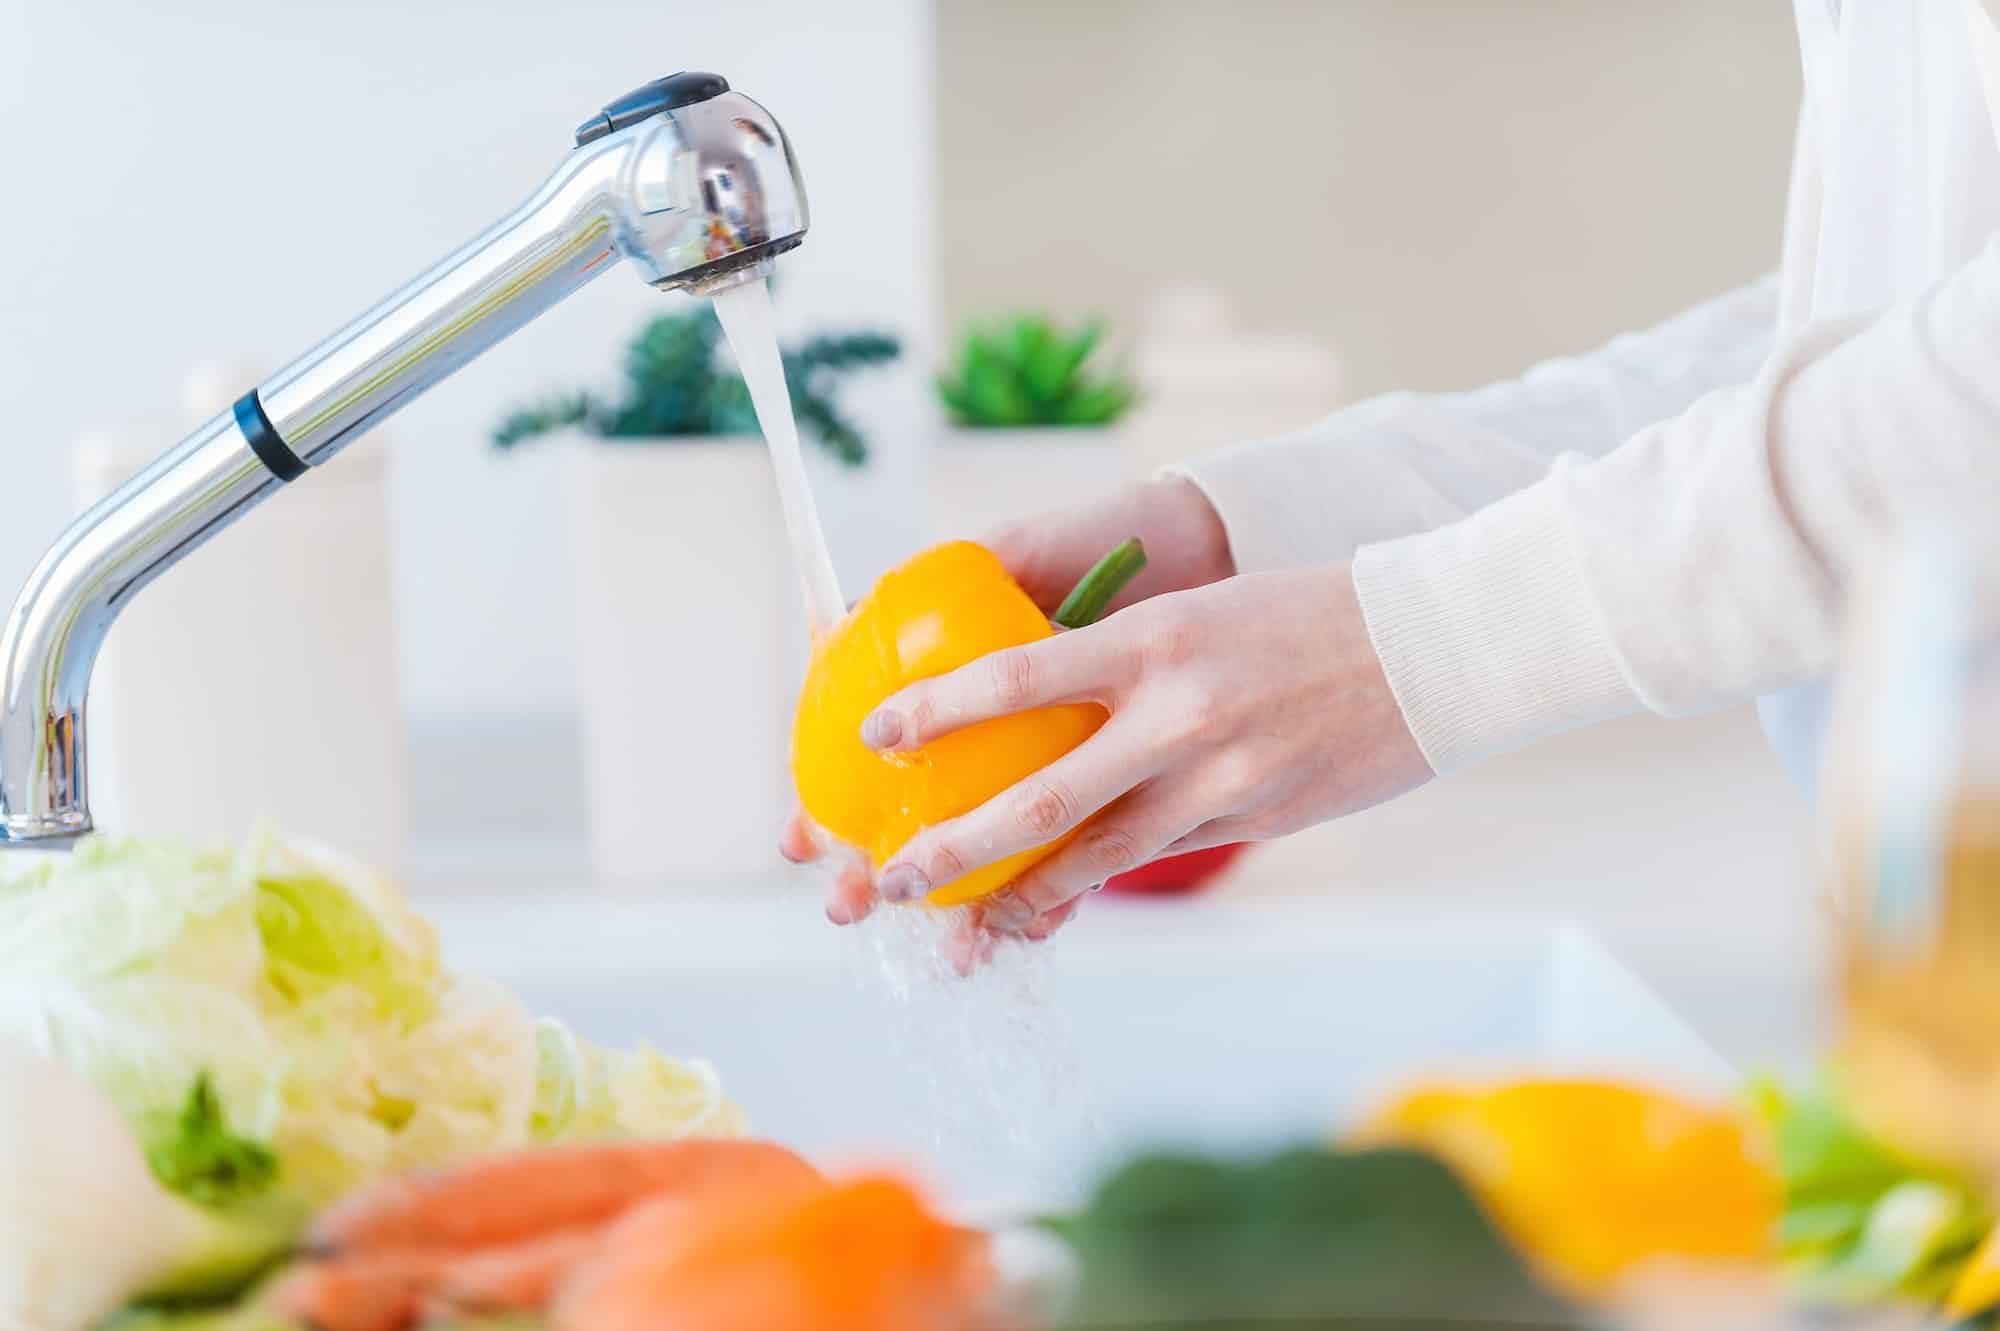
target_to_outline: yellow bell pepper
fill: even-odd
[[[818,644],[803,687],[793,732],[792,763],[797,792],[805,812],[826,832],[866,852],[879,868],[920,830],[966,813],[1076,747],[1103,725],[1105,709],[1088,704],[1058,706],[996,718],[944,736],[911,753],[876,753],[860,741],[861,722],[882,701],[912,682],[949,672],[992,652],[1048,638],[1056,630],[992,552],[971,542],[953,542],[925,551],[883,576],[871,592]],[[1072,628],[1094,617],[1144,560],[1136,541],[1127,543],[1092,571],[1057,615]],[[935,887],[928,898],[937,905],[959,905],[997,891],[1068,840],[1066,836]]]
[[[1427,1149],[1454,1168],[1491,1211],[1497,1224],[1559,1283],[1579,1296],[1600,1295],[1643,1262],[1663,1258],[1710,1262],[1748,1262],[1768,1259],[1781,1201],[1780,1185],[1740,1120],[1730,1114],[1629,1085],[1584,1081],[1531,1080],[1488,1087],[1432,1086],[1397,1100],[1360,1130],[1359,1141]]]

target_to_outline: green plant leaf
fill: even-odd
[[[539,405],[520,409],[505,417],[494,433],[493,440],[496,446],[505,449],[531,438],[561,429],[588,424],[598,411],[589,394],[577,393],[564,397],[553,398]]]
[[[1016,376],[1006,367],[983,361],[966,366],[966,393],[980,423],[1007,426],[1024,426],[1038,422],[1038,415]]]
[[[976,408],[971,404],[970,396],[962,380],[941,373],[934,378],[934,385],[938,396],[958,423],[970,425],[978,423]]]
[[[643,325],[624,352],[624,392],[615,403],[603,403],[581,393],[509,414],[494,435],[503,448],[566,426],[580,425],[605,438],[685,437],[760,433],[752,402],[739,374],[718,364],[722,330],[710,303],[702,302],[688,309],[655,318]],[[890,334],[866,330],[817,336],[782,354],[789,388],[803,437],[824,447],[847,465],[858,465],[868,455],[864,438],[835,408],[837,388],[848,374],[893,361],[901,355],[901,342]]]
[[[1134,399],[1133,389],[1121,382],[1113,382],[1084,388],[1065,403],[1062,423],[1077,426],[1103,426],[1114,422],[1130,407]]]
[[[1136,389],[1123,377],[1095,380],[1084,368],[1103,340],[1104,326],[1100,320],[1088,321],[1073,333],[1066,333],[1043,315],[1020,315],[998,328],[968,326],[961,336],[958,363],[936,379],[940,399],[959,423],[975,427],[1098,426],[1113,422],[1136,401]]]
[[[1052,399],[1066,389],[1073,394],[1080,385],[1082,368],[1100,342],[1104,332],[1103,321],[1091,320],[1072,338],[1056,340],[1045,371],[1055,386],[1047,395]]]

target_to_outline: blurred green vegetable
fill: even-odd
[[[644,326],[625,352],[623,396],[611,401],[580,391],[510,413],[495,432],[494,443],[504,448],[551,431],[577,426],[607,439],[758,434],[759,428],[748,390],[740,375],[717,364],[721,329],[711,304],[705,301],[686,311],[658,317]],[[841,379],[857,370],[895,360],[902,351],[898,339],[875,331],[817,336],[781,354],[794,410],[802,435],[816,440],[847,465],[860,465],[868,457],[865,439],[835,406],[834,393]]]
[[[1153,1155],[1131,1162],[1104,1182],[1082,1213],[1049,1224],[1070,1243],[1080,1262],[1080,1286],[1061,1324],[1065,1331],[1125,1331],[1170,1327],[1182,1331],[1336,1331],[1378,1331],[1391,1327],[1508,1328],[1512,1331],[1581,1326],[1581,1316],[1537,1284],[1450,1171],[1429,1156],[1395,1149],[1344,1154],[1307,1146],[1242,1163],[1185,1155]]]
[[[1836,1085],[1828,1080],[1797,1092],[1766,1079],[1752,1084],[1750,1101],[1769,1133],[1784,1191],[1785,1210],[1779,1224],[1779,1247],[1801,1295],[1811,1300],[1851,1306],[1899,1296],[1932,1301],[1943,1298],[1994,1221],[1979,1187],[1955,1170],[1899,1152],[1855,1122],[1840,1101]]]
[[[1064,331],[1043,315],[1019,315],[996,327],[969,327],[963,337],[957,365],[936,377],[936,389],[957,423],[982,429],[1045,426],[1104,426],[1112,424],[1137,401],[1137,388],[1123,376],[1094,377],[1085,368],[1105,333],[1102,321],[1091,320],[1073,333]]]
[[[154,1133],[146,1150],[147,1161],[157,1179],[170,1190],[206,1207],[226,1207],[258,1195],[276,1182],[277,1158],[266,1145],[233,1133],[207,1073],[198,1074],[186,1102],[169,1130]]]

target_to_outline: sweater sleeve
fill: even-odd
[[[1829,673],[1835,661],[1841,593],[1872,552],[1901,532],[1942,525],[1976,532],[1975,575],[1984,613],[2000,616],[2000,544],[1991,535],[2000,497],[2000,244],[1991,241],[1978,257],[1923,296],[1868,318],[1806,329],[1746,385],[1712,394],[1598,459],[1563,457],[1543,479],[1457,523],[1361,549],[1353,565],[1368,630],[1419,744],[1440,772],[1572,726],[1641,708],[1671,715],[1696,711]]]
[[[1535,482],[1564,454],[1602,455],[1654,422],[1679,414],[1705,392],[1750,380],[1771,350],[1778,302],[1776,278],[1768,278],[1695,307],[1649,331],[1625,335],[1589,354],[1544,362],[1516,380],[1460,394],[1395,394],[1371,399],[1297,433],[1224,451],[1170,470],[1199,485],[1221,516],[1239,572],[1349,560],[1359,546],[1447,524]]]

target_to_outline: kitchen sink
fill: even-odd
[[[1737,1080],[1730,1066],[1592,935],[1564,921],[1503,917],[1397,918],[1349,904],[1095,901],[1051,944],[1004,953],[992,971],[968,983],[942,977],[917,956],[925,931],[904,914],[844,932],[824,924],[812,899],[632,901],[579,893],[524,899],[428,902],[453,964],[505,981],[534,1011],[559,1016],[591,1039],[711,1059],[756,1129],[828,1163],[897,1163],[969,1208],[1027,1211],[1075,1197],[1107,1160],[1148,1144],[1235,1150],[1327,1135],[1416,1077],[1541,1071],[1628,1077],[1699,1095],[1725,1095]]]

